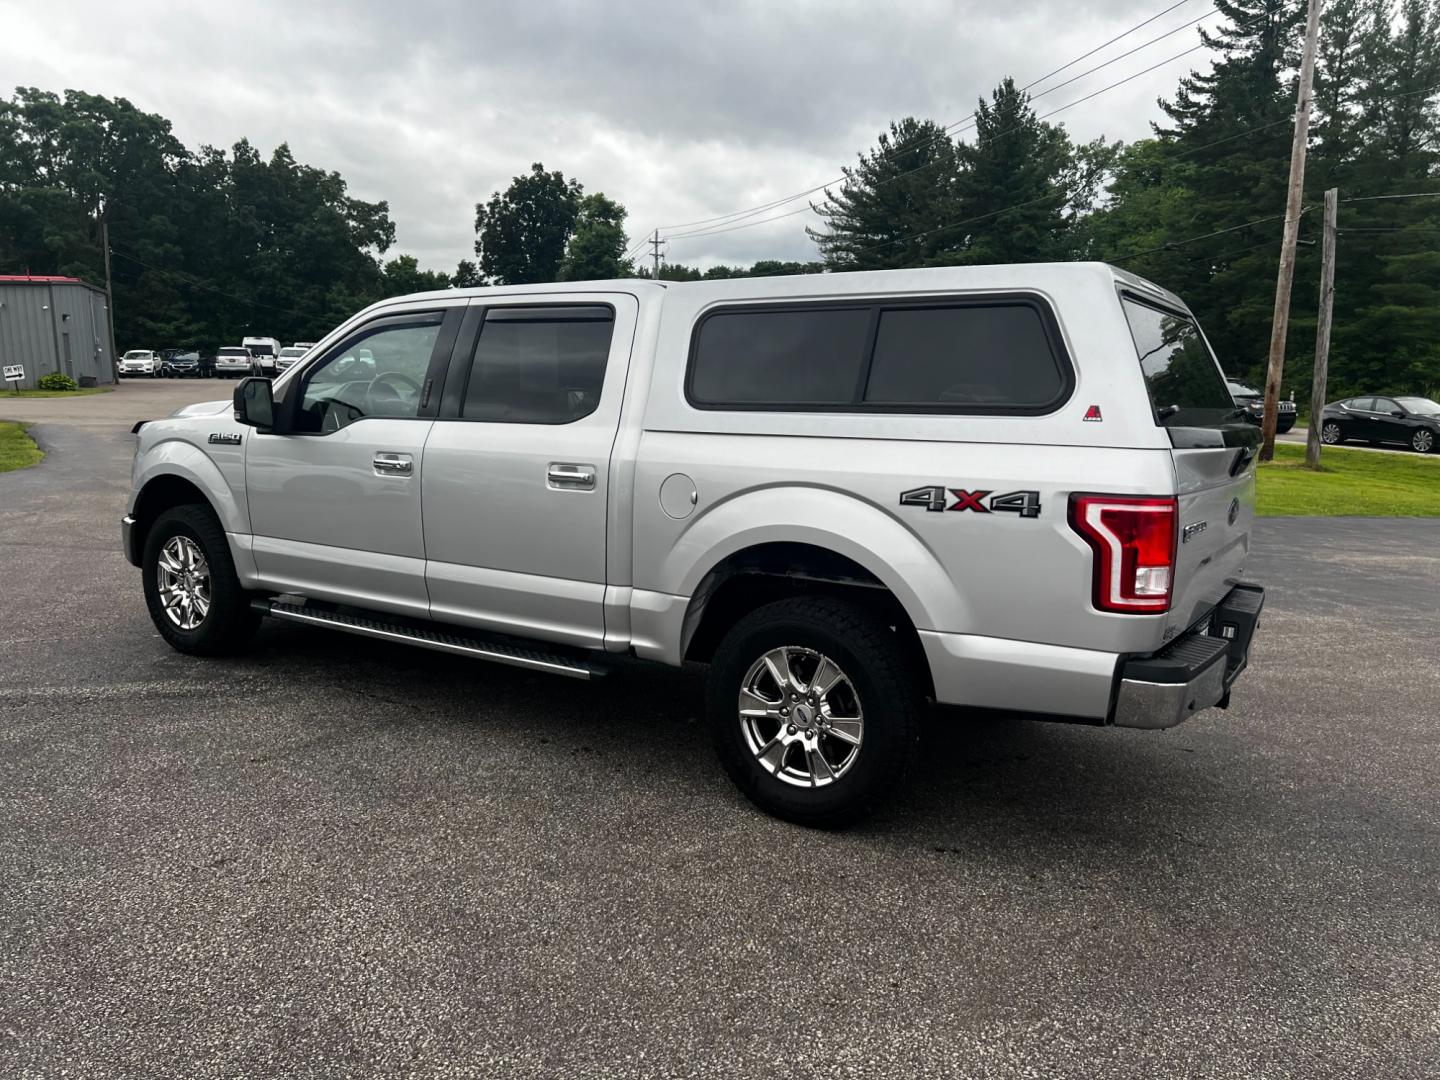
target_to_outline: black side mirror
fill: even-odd
[[[1407,415],[1405,410],[1392,410],[1391,415],[1397,418],[1403,418]]]
[[[274,431],[274,405],[272,387],[268,379],[257,377],[248,377],[239,383],[234,392],[234,419],[239,423],[254,427],[263,432]]]

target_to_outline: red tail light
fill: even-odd
[[[1169,609],[1175,568],[1178,507],[1175,497],[1142,497],[1072,494],[1069,518],[1072,527],[1085,539],[1094,552],[1093,603],[1100,611],[1161,614]]]

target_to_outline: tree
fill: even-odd
[[[595,193],[581,198],[572,236],[561,264],[558,279],[563,281],[602,280],[635,276],[633,262],[624,258],[628,244],[624,228],[626,209],[601,193]]]
[[[450,277],[451,286],[455,288],[462,288],[481,287],[488,284],[474,263],[468,260],[462,259],[458,262],[455,272]]]
[[[382,268],[382,281],[383,295],[387,297],[440,290],[450,287],[450,279],[442,272],[421,270],[415,257],[411,255],[402,255],[385,263]]]
[[[906,117],[880,135],[875,149],[859,155],[858,165],[843,169],[845,178],[837,191],[826,190],[824,202],[812,205],[826,224],[823,230],[806,229],[820,251],[826,267],[833,270],[862,270],[914,266],[929,262],[948,245],[948,239],[934,230],[956,211],[957,158],[955,145],[944,128],[933,122]]]
[[[567,181],[559,170],[547,172],[541,163],[533,163],[530,173],[517,176],[504,192],[495,192],[487,203],[475,205],[476,252],[482,274],[502,285],[557,281],[568,242],[576,226],[583,189],[577,181]]]
[[[928,260],[933,263],[1008,263],[1054,259],[1068,255],[1066,206],[1071,202],[1070,186],[1093,192],[1093,166],[1078,163],[1064,130],[1038,120],[1026,94],[1007,77],[992,93],[990,102],[981,99],[976,110],[974,140],[957,148],[959,170],[955,182],[956,212],[952,219],[968,223],[943,229],[943,248]],[[1101,156],[1102,143],[1093,152]]]

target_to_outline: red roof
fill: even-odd
[[[62,283],[85,284],[78,278],[54,275],[0,275],[0,283],[34,282],[39,283]]]

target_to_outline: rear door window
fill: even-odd
[[[1189,316],[1143,303],[1125,295],[1122,302],[1157,423],[1167,427],[1219,427],[1236,418],[1236,407],[1219,368],[1194,321]]]
[[[499,307],[488,310],[476,345],[460,412],[463,419],[493,422],[547,424],[571,423],[593,413],[599,404],[615,321],[613,310],[604,304],[542,307]]]

